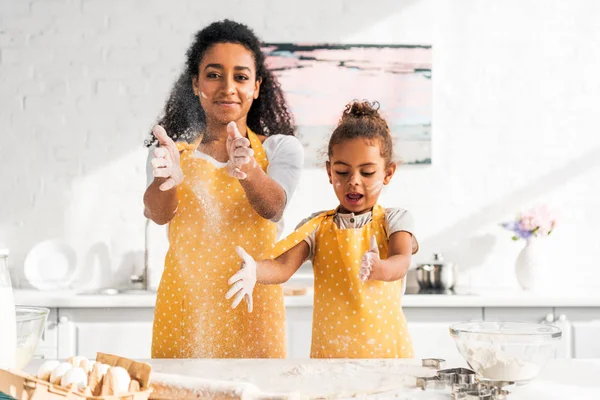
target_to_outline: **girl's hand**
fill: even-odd
[[[229,175],[237,179],[245,179],[248,175],[240,169],[245,165],[251,163],[254,159],[254,152],[250,146],[250,141],[241,135],[234,121],[232,121],[227,126],[228,135],[226,145],[229,160],[226,167]]]
[[[152,129],[153,134],[158,140],[160,146],[154,150],[154,157],[151,162],[154,177],[166,179],[158,188],[162,191],[167,191],[177,186],[182,183],[184,176],[180,164],[180,154],[175,143],[167,134],[164,128],[158,124]]]
[[[373,270],[376,266],[380,260],[378,247],[375,235],[373,235],[371,239],[370,248],[363,256],[361,262],[359,274],[359,278],[363,283],[370,279],[374,279],[373,274]],[[375,276],[378,274],[374,274]]]
[[[226,294],[226,299],[230,299],[235,294],[237,294],[232,303],[232,308],[235,308],[245,297],[248,307],[248,312],[252,312],[253,304],[252,294],[256,283],[256,262],[251,256],[247,254],[243,248],[237,246],[236,251],[238,255],[243,261],[241,269],[237,272],[228,280],[228,284],[232,286]]]

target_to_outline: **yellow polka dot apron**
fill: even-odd
[[[166,256],[164,272],[158,289],[153,328],[152,358],[282,358],[286,356],[285,313],[282,288],[278,285],[257,285],[254,290],[254,310],[249,314],[245,302],[232,310],[230,300],[224,299],[229,287],[228,278],[240,269],[241,261],[235,251],[235,246],[240,245],[255,259],[266,259],[276,239],[276,224],[258,215],[251,206],[239,181],[229,176],[224,168],[217,168],[210,161],[193,156],[198,144],[178,144],[181,154],[181,167],[185,177],[183,183],[177,187],[178,209],[168,228],[170,246]],[[255,134],[248,129],[248,136],[258,164],[266,171],[268,161],[261,143]]]
[[[404,314],[401,307],[402,280],[391,282],[373,281],[361,282],[359,278],[360,262],[363,255],[369,248],[371,235],[376,235],[381,259],[387,259],[388,243],[385,227],[385,210],[377,204],[372,210],[372,221],[359,229],[339,229],[333,220],[337,210],[325,212],[309,221],[285,239],[278,243],[278,247],[291,247],[316,229],[315,245],[313,262],[314,274],[314,305],[311,353],[311,358],[406,358],[413,357],[413,349]]]

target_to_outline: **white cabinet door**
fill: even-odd
[[[487,321],[512,321],[521,322],[538,323],[551,322],[553,321],[554,311],[552,307],[537,307],[533,308],[527,307],[497,307],[492,308],[484,308],[484,319]]]
[[[58,319],[59,334],[58,347],[58,358],[67,358],[73,355],[81,355],[90,358],[95,358],[97,352],[117,354],[124,357],[138,359],[146,359],[151,357],[151,351],[152,329],[154,308],[113,308],[111,309],[60,309]]]
[[[482,319],[482,308],[415,308],[411,307],[404,309],[410,334],[413,344],[415,358],[441,358],[447,360],[449,365],[453,365],[463,363],[463,358],[458,351],[454,342],[449,332],[449,327],[453,324],[459,322]]]
[[[287,358],[310,358],[310,352],[312,332],[312,325],[313,307],[287,307],[286,310]]]
[[[570,350],[573,358],[600,358],[600,308],[591,308],[555,308],[555,314],[557,325],[562,322],[563,332],[563,341],[567,341],[570,345]]]

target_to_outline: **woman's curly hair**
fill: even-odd
[[[247,116],[247,126],[256,133],[267,136],[277,134],[294,135],[295,129],[293,117],[289,110],[279,83],[265,64],[265,56],[261,49],[261,43],[252,30],[245,25],[229,20],[224,20],[213,23],[196,33],[194,41],[187,51],[186,68],[175,83],[165,105],[163,114],[159,119],[158,123],[164,127],[168,135],[174,140],[183,140],[190,142],[200,135],[206,124],[206,117],[198,99],[193,91],[192,79],[198,76],[198,69],[205,52],[212,46],[219,43],[235,43],[243,46],[253,53],[256,69],[256,78],[262,80],[259,97],[252,104]],[[156,142],[156,138],[150,132],[150,137],[144,142],[148,147]]]

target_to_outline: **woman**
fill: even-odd
[[[279,85],[266,66],[258,37],[245,25],[227,20],[210,25],[197,33],[187,53],[186,70],[177,81],[165,106],[165,115],[154,128],[148,144],[159,143],[150,162],[154,179],[144,194],[145,215],[158,224],[169,224],[169,249],[158,291],[153,331],[152,358],[248,358],[285,357],[285,314],[281,286],[260,286],[254,296],[254,303],[249,299],[247,309],[232,309],[223,298],[228,288],[227,279],[240,267],[234,246],[245,245],[253,257],[268,257],[277,236],[283,212],[298,183],[303,159],[303,148],[294,136],[293,122]]]

